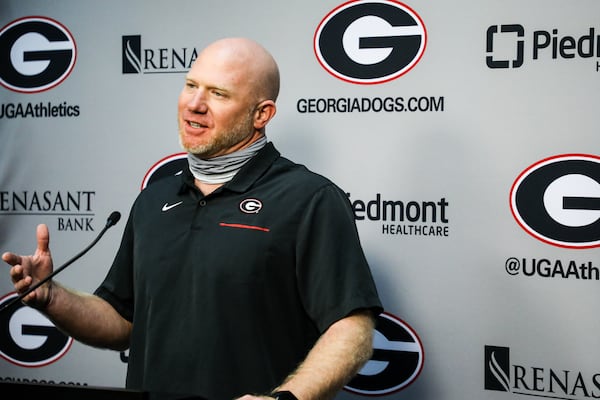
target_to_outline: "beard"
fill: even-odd
[[[254,132],[254,108],[243,115],[230,127],[216,131],[214,135],[210,137],[208,142],[194,145],[188,144],[183,142],[183,129],[180,125],[180,132],[179,139],[181,147],[188,152],[193,154],[200,158],[205,159],[211,158],[216,154],[228,149],[244,140]]]

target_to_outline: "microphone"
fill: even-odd
[[[12,300],[1,308],[0,309],[0,313],[22,299],[26,296],[51,279],[86,253],[96,244],[108,229],[116,224],[120,220],[121,214],[117,211],[113,211],[108,218],[104,227],[93,241],[84,249],[60,267],[46,277]]]
[[[121,216],[120,212],[116,211],[113,211],[109,216],[106,222],[106,226],[95,241],[98,241],[99,239],[107,229],[113,226],[120,220]]]

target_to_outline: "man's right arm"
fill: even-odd
[[[132,324],[118,313],[109,303],[97,296],[68,289],[52,279],[25,296],[23,302],[45,314],[60,330],[77,340],[92,346],[117,350],[123,350],[128,348]],[[52,273],[53,263],[49,245],[50,240],[48,229],[45,224],[39,224],[36,231],[37,247],[34,253],[28,256],[8,252],[2,253],[2,260],[11,266],[10,275],[17,293],[23,293],[28,290],[30,286],[40,281]]]
[[[40,311],[45,315],[62,331],[77,340],[88,345],[101,348],[105,348],[122,351],[128,348],[132,326],[131,322],[122,317],[110,304],[103,299],[93,294],[79,292],[63,286],[56,282],[51,282],[49,303]]]

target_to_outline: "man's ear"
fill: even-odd
[[[254,127],[259,130],[264,128],[268,123],[276,114],[276,106],[274,101],[270,100],[264,100],[258,104],[255,114],[254,123]]]

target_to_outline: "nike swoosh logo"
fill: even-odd
[[[179,202],[172,204],[165,203],[162,208],[163,213],[164,212],[168,211],[173,208],[183,203],[183,201],[179,201]]]

